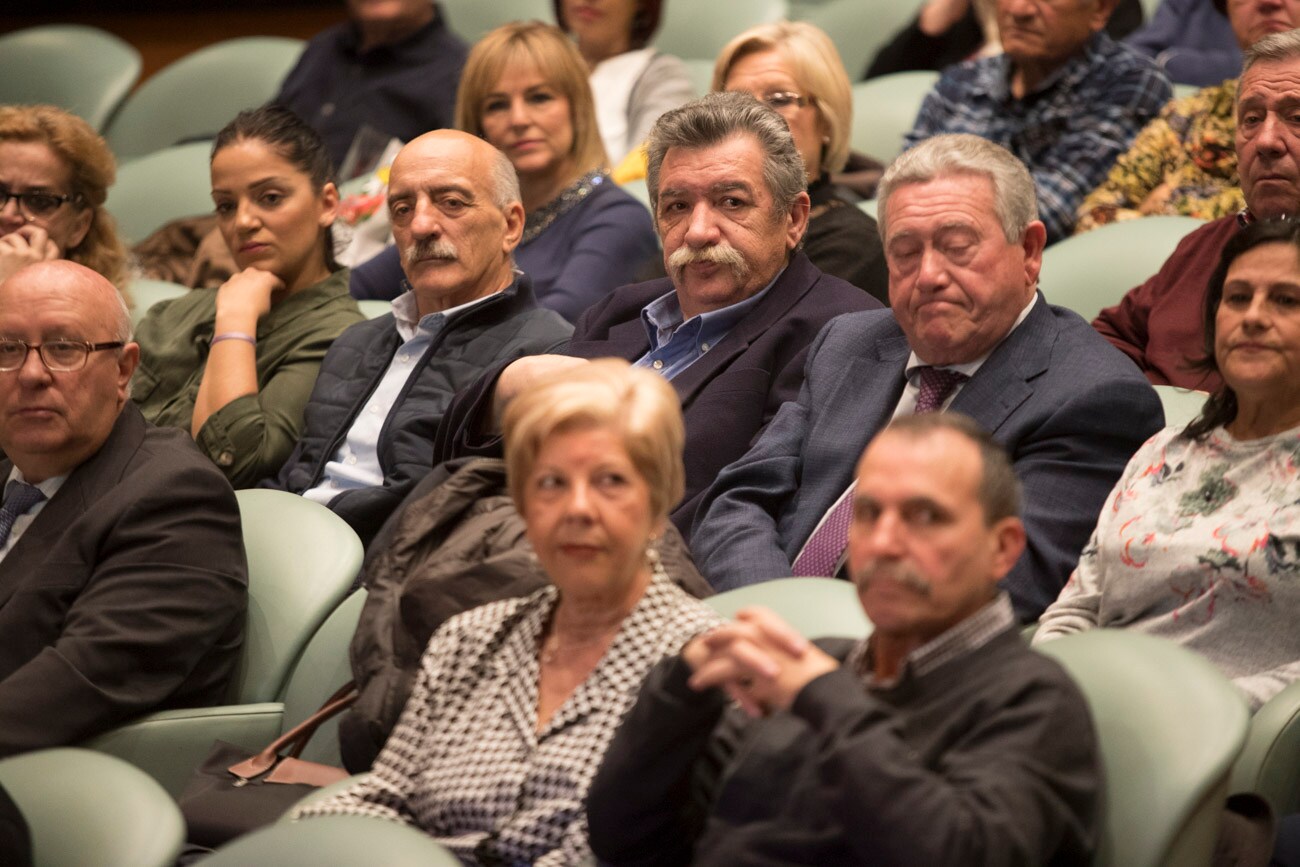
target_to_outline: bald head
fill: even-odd
[[[70,472],[99,450],[108,437],[127,398],[129,381],[139,359],[139,347],[130,342],[130,318],[119,293],[104,277],[86,267],[63,259],[26,266],[0,284],[0,341],[8,341],[10,358],[22,357],[17,369],[0,371],[0,447],[31,483]],[[60,355],[50,355],[58,369],[51,370],[47,357],[53,344],[61,344]]]
[[[388,195],[390,225],[421,316],[455,307],[504,289],[513,282],[513,252],[523,234],[524,214],[514,169],[505,156],[483,140],[458,130],[437,130],[414,139],[400,151],[391,168]]]
[[[477,168],[488,184],[490,197],[500,210],[506,210],[512,203],[521,202],[521,193],[517,175],[513,165],[504,153],[477,136],[459,130],[444,129],[427,132],[408,143],[398,155],[393,164],[395,170],[404,153],[411,152],[412,157],[427,147],[438,153],[446,153],[463,146],[467,154],[484,163]]]

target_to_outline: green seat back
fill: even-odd
[[[132,300],[131,316],[133,325],[138,325],[150,307],[159,302],[179,297],[192,290],[188,287],[167,281],[142,278],[131,281],[127,288]]]
[[[827,637],[864,638],[871,632],[871,625],[863,612],[855,587],[851,582],[826,578],[796,577],[767,581],[720,593],[703,601],[725,617],[731,618],[742,608],[755,605],[770,608],[804,636],[811,639]]]
[[[1209,864],[1217,835],[1229,772],[1245,740],[1249,715],[1242,695],[1215,667],[1198,655],[1166,640],[1124,630],[1096,630],[1042,643],[1037,649],[1060,662],[1083,690],[1098,730],[1106,783],[1101,845],[1094,864],[1100,867],[1184,867]]]
[[[913,127],[922,102],[938,80],[939,73],[930,71],[896,73],[854,84],[852,88],[853,118],[850,134],[850,144],[854,150],[888,163],[902,151],[904,137]]]
[[[1067,307],[1090,321],[1104,308],[1118,303],[1128,291],[1142,283],[1157,272],[1185,236],[1204,224],[1202,220],[1184,216],[1153,216],[1109,224],[1051,245],[1044,251],[1039,285],[1049,303]]]
[[[505,23],[520,20],[539,20],[554,24],[555,18],[551,0],[478,0],[444,0],[441,4],[447,24],[455,33],[470,43],[474,43],[489,31]]]
[[[829,35],[838,50],[850,81],[857,81],[883,45],[912,20],[921,5],[921,0],[824,0],[816,4],[801,4],[794,11],[798,16],[819,27]],[[882,159],[891,158],[895,154],[871,154]],[[855,100],[854,113],[858,117],[858,108]]]
[[[50,25],[16,31],[0,37],[0,59],[4,70],[0,78],[0,104],[52,104],[79,116],[97,130],[101,130],[135,83],[141,71],[141,57],[138,51],[120,38],[96,28],[79,25]]]
[[[368,594],[364,589],[358,589],[345,599],[329,616],[307,645],[293,671],[284,694],[284,729],[288,730],[300,723],[320,708],[337,689],[353,678],[348,650]],[[336,766],[342,765],[337,733],[338,716],[322,725],[309,742],[302,757],[308,760]]]
[[[249,605],[244,647],[234,681],[233,702],[243,704],[279,700],[289,674],[311,637],[351,589],[361,565],[363,550],[357,534],[340,518],[324,506],[297,495],[275,490],[252,489],[237,491],[249,568]]]
[[[116,181],[109,191],[106,207],[117,221],[119,232],[130,247],[174,219],[211,213],[213,209],[209,167],[211,143],[204,141],[169,147],[129,161],[119,167]]]
[[[1184,426],[1198,416],[1209,395],[1203,391],[1184,389],[1169,385],[1155,385],[1154,387],[1161,401],[1164,412],[1166,426]]]
[[[426,834],[409,826],[378,818],[354,816],[327,816],[290,823],[277,823],[233,841],[202,861],[203,867],[248,867],[252,865],[274,865],[278,867],[356,867],[360,865],[383,865],[387,867],[461,867],[461,861]]]
[[[23,754],[0,760],[0,782],[20,809],[30,828],[35,867],[164,867],[173,863],[185,839],[184,821],[174,801],[151,777],[129,764],[111,756],[83,749],[59,748]]]
[[[368,319],[375,319],[392,312],[392,302],[378,299],[365,299],[357,302],[359,308],[364,316]]]
[[[281,82],[296,62],[305,43],[300,40],[278,37],[248,37],[219,42],[183,57],[152,76],[127,99],[109,125],[105,138],[120,162],[184,142],[211,138],[240,111],[265,104],[278,93]]]
[[[664,4],[659,30],[653,37],[653,45],[660,51],[685,59],[700,59],[712,61],[731,39],[753,26],[783,19],[786,15],[785,0],[712,0],[702,3],[677,1]]]

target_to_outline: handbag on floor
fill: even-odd
[[[299,759],[300,755],[314,733],[323,723],[350,707],[358,697],[353,683],[349,682],[335,693],[317,712],[255,754],[244,748],[217,739],[205,761],[196,770],[178,801],[187,824],[189,841],[204,847],[216,847],[238,836],[274,822],[296,803],[316,789],[349,777],[345,769]]]

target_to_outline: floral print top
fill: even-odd
[[[1057,601],[1044,612],[1035,641],[1095,627],[1127,627],[1171,639],[1206,656],[1243,690],[1255,708],[1300,675],[1300,513],[1300,428],[1263,438],[1240,442],[1220,427],[1198,443],[1177,437],[1182,429],[1169,427],[1152,438],[1134,456],[1107,502],[1077,568]]]
[[[1193,216],[1207,221],[1240,211],[1245,205],[1237,173],[1234,102],[1238,82],[1232,78],[1217,86],[1205,88],[1187,97],[1169,102],[1155,119],[1140,132],[1128,151],[1115,162],[1104,183],[1086,197],[1078,212],[1076,234],[1105,224],[1145,216],[1139,209],[1154,192],[1161,201],[1152,213]]]

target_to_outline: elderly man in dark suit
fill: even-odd
[[[542,372],[583,359],[616,356],[669,377],[682,402],[686,428],[686,494],[671,516],[683,535],[688,531],[699,495],[725,465],[741,455],[783,402],[797,396],[808,346],[820,328],[837,314],[880,307],[874,299],[844,281],[820,272],[799,249],[808,223],[809,205],[803,163],[783,118],[747,94],[717,92],[661,116],[649,138],[648,187],[669,278],[621,287],[582,314],[563,356],[534,356],[494,370],[458,397],[439,432],[438,458],[493,453],[500,441],[481,434],[489,425],[493,394],[498,408]]]
[[[58,261],[28,266],[0,284],[0,445],[8,459],[0,463],[6,483],[0,514],[0,756],[82,740],[117,723],[157,709],[223,702],[243,634],[247,580],[237,504],[229,483],[182,432],[149,426],[127,398],[127,385],[139,357],[124,302],[109,281],[78,264]]]
[[[969,134],[933,137],[897,159],[881,181],[879,222],[890,272],[892,312],[869,312],[839,317],[814,342],[799,398],[785,405],[749,452],[724,470],[701,502],[691,546],[703,574],[720,590],[788,575],[835,575],[844,562],[855,456],[894,416],[948,409],[971,416],[1009,450],[1024,488],[1028,549],[1004,580],[1019,618],[1032,621],[1057,596],[1076,563],[1105,498],[1136,448],[1164,424],[1159,400],[1135,366],[1105,342],[1075,313],[1049,305],[1036,288],[1045,236],[1028,170],[1004,148]]]

